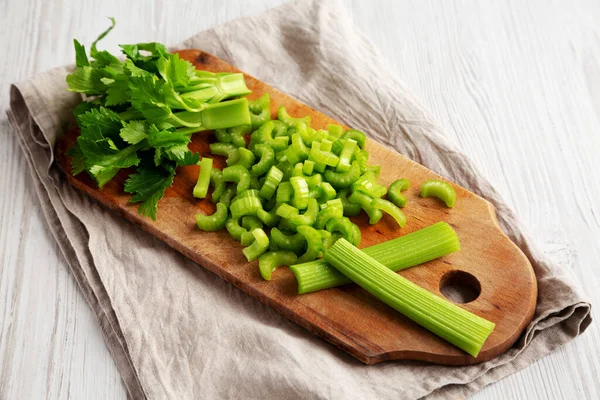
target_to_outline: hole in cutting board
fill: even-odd
[[[445,273],[440,282],[440,291],[446,298],[456,303],[463,304],[471,302],[478,298],[481,292],[481,285],[477,278],[471,274],[464,271],[457,270],[453,270]]]

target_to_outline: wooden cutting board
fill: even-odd
[[[401,272],[403,276],[430,291],[443,297],[440,288],[448,284],[466,286],[478,297],[462,307],[495,323],[496,327],[476,359],[427,331],[371,296],[355,284],[299,296],[294,275],[286,268],[277,269],[271,281],[263,281],[256,262],[248,263],[242,254],[242,246],[228,236],[227,232],[201,232],[196,228],[194,216],[200,209],[211,214],[215,207],[210,201],[193,199],[192,193],[199,171],[197,166],[179,167],[174,183],[159,204],[158,218],[156,222],[137,214],[137,205],[128,203],[130,196],[122,191],[128,171],[122,171],[100,191],[86,173],[71,176],[70,157],[64,154],[79,134],[74,129],[57,143],[57,158],[71,184],[124,217],[140,226],[199,264],[249,294],[275,309],[283,315],[367,364],[399,359],[420,360],[451,365],[471,364],[488,360],[502,353],[513,345],[533,316],[537,294],[537,285],[533,270],[526,256],[500,231],[493,206],[485,200],[454,183],[458,201],[453,209],[447,209],[435,198],[419,198],[419,187],[425,180],[440,177],[421,165],[373,141],[369,141],[366,147],[370,154],[370,163],[382,166],[380,181],[387,185],[401,177],[411,181],[411,187],[405,194],[408,200],[404,210],[408,223],[402,230],[387,215],[376,225],[369,225],[364,215],[351,219],[362,228],[362,248],[409,233],[440,221],[446,221],[456,230],[461,242],[461,251]],[[310,115],[313,128],[325,128],[328,124],[337,122],[328,117],[246,74],[246,82],[253,93],[248,97],[255,99],[266,93],[270,93],[273,116],[281,104],[294,116]],[[196,50],[184,50],[178,54],[202,70],[240,72],[236,68],[209,54]],[[211,132],[194,134],[190,149],[209,156],[209,143],[215,139]],[[221,160],[215,163],[221,168],[225,163]]]

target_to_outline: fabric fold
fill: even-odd
[[[205,270],[161,242],[70,187],[53,157],[54,144],[72,121],[71,110],[80,98],[66,91],[66,67],[55,69],[12,86],[9,119],[29,166],[44,215],[85,298],[97,317],[103,334],[131,398],[165,398],[230,397],[265,398],[442,398],[464,396],[527,366],[582,333],[591,324],[590,305],[566,266],[553,263],[533,245],[513,212],[467,156],[445,138],[444,132],[382,61],[372,44],[357,31],[343,7],[335,1],[312,0],[288,3],[257,16],[242,18],[197,34],[176,48],[198,48],[213,54],[320,111],[369,134],[373,138],[487,199],[495,206],[501,228],[532,262],[538,282],[538,303],[534,318],[517,344],[501,356],[476,366],[450,367],[414,362],[391,362],[368,367],[336,349]]]

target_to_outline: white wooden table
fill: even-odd
[[[472,1],[366,1],[347,2],[357,25],[377,45],[390,65],[437,117],[453,137],[504,194],[507,202],[514,207],[544,250],[575,274],[594,303],[600,303],[600,73],[600,3],[594,0],[478,2]],[[116,51],[118,42],[158,41],[175,44],[193,33],[240,16],[259,13],[282,0],[225,1],[19,0],[4,0],[0,2],[0,134],[0,399],[72,398],[77,399],[126,398],[126,392],[102,338],[97,322],[85,303],[44,221],[25,161],[4,116],[8,103],[8,84],[73,60],[72,37],[88,45],[107,24],[106,16],[115,16],[119,27],[102,45]],[[599,330],[595,324],[581,337],[524,370],[482,390],[475,398],[565,399],[600,398]]]

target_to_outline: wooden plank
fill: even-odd
[[[529,262],[519,249],[500,231],[491,204],[456,184],[457,205],[451,210],[444,207],[435,199],[418,198],[418,189],[425,180],[440,177],[417,163],[370,140],[367,146],[372,164],[383,166],[380,179],[386,186],[399,177],[409,178],[413,187],[407,191],[408,204],[405,209],[408,219],[407,227],[401,230],[386,215],[380,224],[369,225],[364,214],[354,219],[363,233],[362,247],[382,242],[443,220],[455,228],[462,243],[462,251],[420,267],[401,272],[410,280],[441,296],[440,284],[446,277],[459,271],[473,276],[481,287],[481,295],[463,307],[496,323],[496,327],[477,359],[470,356],[420,327],[370,296],[354,285],[300,296],[296,294],[296,282],[289,270],[278,274],[273,281],[267,282],[260,277],[256,262],[248,264],[241,252],[242,247],[223,230],[219,232],[198,232],[193,217],[200,209],[208,213],[214,212],[214,205],[207,199],[199,201],[190,195],[198,174],[198,166],[179,167],[174,183],[160,203],[157,222],[136,214],[137,205],[128,203],[129,197],[122,188],[129,171],[123,171],[100,191],[86,173],[73,177],[67,174],[71,184],[156,236],[191,259],[315,333],[368,364],[395,359],[422,360],[446,364],[470,364],[493,358],[513,344],[533,315],[537,293],[536,280]],[[273,115],[281,104],[294,116],[311,115],[311,126],[318,129],[337,122],[250,76],[246,76],[252,99],[269,92]],[[197,68],[212,71],[238,71],[234,67],[207,53],[197,50],[180,51],[181,57],[194,63]],[[209,143],[214,140],[210,132],[195,134],[190,149],[209,156]],[[73,130],[58,146],[58,158],[65,171],[70,171],[69,158],[64,153],[78,133]]]

